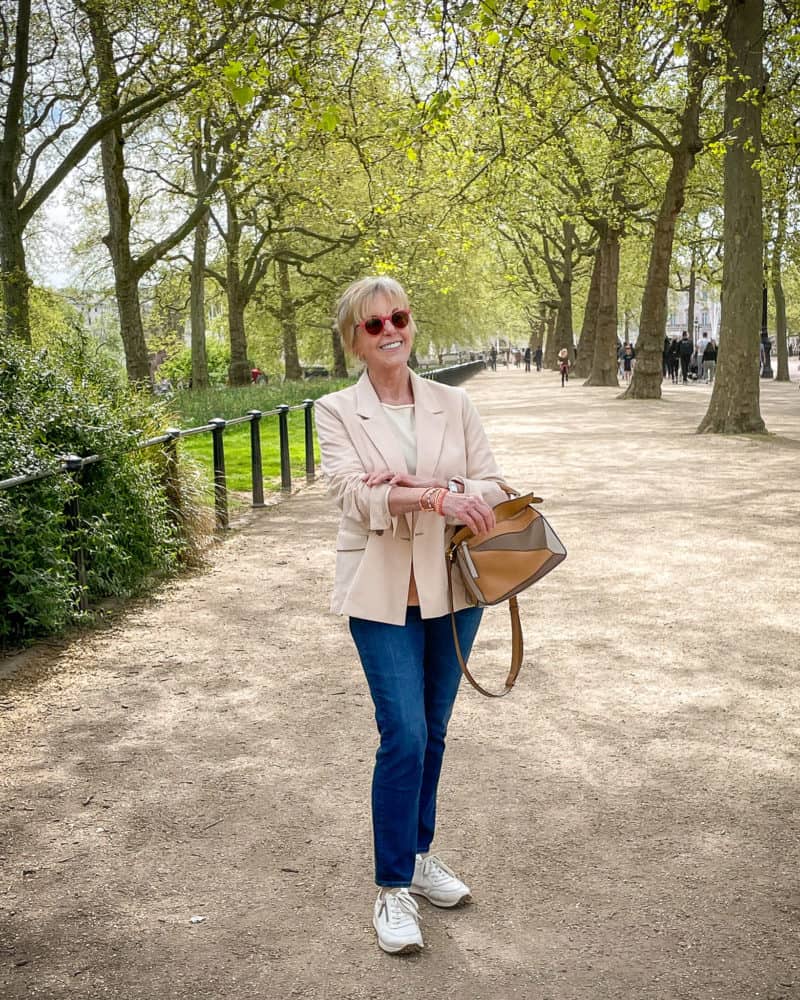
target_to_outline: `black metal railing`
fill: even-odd
[[[178,443],[181,438],[208,433],[212,434],[212,455],[215,519],[217,529],[224,531],[229,525],[229,494],[226,475],[224,438],[226,429],[249,422],[250,430],[252,508],[265,507],[261,441],[262,419],[277,416],[280,457],[280,490],[288,495],[292,489],[292,473],[289,443],[289,413],[303,410],[304,416],[304,471],[307,484],[315,480],[315,462],[313,416],[314,400],[308,399],[294,406],[283,404],[270,411],[251,410],[247,414],[231,419],[213,418],[203,425],[185,429],[169,428],[161,435],[142,441],[131,449],[135,451],[162,445],[164,456],[164,489],[171,509],[177,513],[181,508],[181,491],[179,471]],[[69,537],[76,540],[72,552],[75,568],[79,606],[84,611],[87,606],[87,577],[86,554],[81,543],[80,481],[83,469],[104,459],[101,455],[64,455],[53,467],[32,473],[0,480],[0,490],[9,490],[53,476],[66,475],[71,477],[77,488],[72,491],[64,509],[65,523]],[[422,377],[452,385],[458,385],[485,367],[485,362],[481,359],[419,373]]]

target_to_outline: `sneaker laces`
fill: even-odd
[[[437,881],[442,881],[443,878],[449,879],[451,878],[460,881],[456,873],[435,855],[428,855],[422,862],[422,874],[429,877]]]
[[[382,908],[386,913],[387,920],[391,926],[396,928],[407,922],[408,918],[419,924],[421,920],[418,905],[407,889],[403,888],[397,892],[385,892],[382,897]]]

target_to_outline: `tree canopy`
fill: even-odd
[[[272,373],[298,378],[303,362],[342,368],[343,356],[331,327],[332,303],[345,283],[367,272],[393,273],[411,289],[419,332],[418,354],[491,343],[543,344],[550,364],[561,347],[577,354],[577,371],[592,385],[617,386],[617,341],[637,337],[637,365],[627,398],[660,396],[663,342],[676,289],[689,295],[685,325],[693,336],[697,283],[722,294],[718,381],[702,430],[760,430],[758,368],[762,288],[770,286],[781,379],[788,335],[797,334],[798,146],[800,139],[800,11],[787,0],[538,0],[525,4],[493,0],[435,5],[412,0],[327,0],[311,5],[295,0],[179,0],[168,9],[149,0],[17,0],[0,11],[0,267],[5,337],[39,337],[29,260],[36,224],[55,192],[68,192],[81,217],[81,261],[96,294],[107,293],[113,301],[129,379],[147,382],[155,345],[176,351],[190,330],[193,384],[208,382],[206,336],[225,336],[231,384],[246,382],[252,362]]]

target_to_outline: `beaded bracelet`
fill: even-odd
[[[419,506],[420,510],[428,512],[434,512],[443,515],[442,507],[447,491],[441,488],[431,487],[424,491],[419,501]]]
[[[423,511],[434,511],[434,507],[435,495],[438,490],[434,487],[428,487],[422,494],[419,500],[419,509]]]

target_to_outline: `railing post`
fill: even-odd
[[[251,417],[250,427],[251,435],[251,461],[253,508],[264,507],[263,473],[260,431],[260,423],[263,411],[257,410],[252,410],[248,413]]]
[[[291,470],[289,450],[288,421],[288,415],[290,407],[286,404],[282,404],[278,406],[279,428],[280,459],[281,469],[281,491],[291,493]]]
[[[85,612],[88,608],[88,584],[85,552],[80,538],[81,530],[80,506],[78,491],[80,487],[80,475],[83,465],[81,457],[73,454],[62,457],[66,470],[71,476],[76,487],[75,491],[65,505],[65,514],[67,531],[72,538],[72,554],[76,572],[77,586],[77,602],[80,610]]]
[[[219,529],[226,529],[229,524],[223,436],[226,424],[225,420],[221,418],[213,418],[208,422],[213,428],[212,432],[214,479],[214,494],[216,521]]]
[[[180,428],[167,428],[165,432],[169,439],[164,444],[165,464],[165,492],[171,515],[176,523],[180,522],[182,518],[182,501],[178,465],[178,454],[177,443],[181,433]]]
[[[314,400],[307,399],[302,402],[305,408],[304,412],[305,430],[305,469],[307,482],[313,482],[315,478],[315,470],[314,447],[313,424],[312,417]]]

